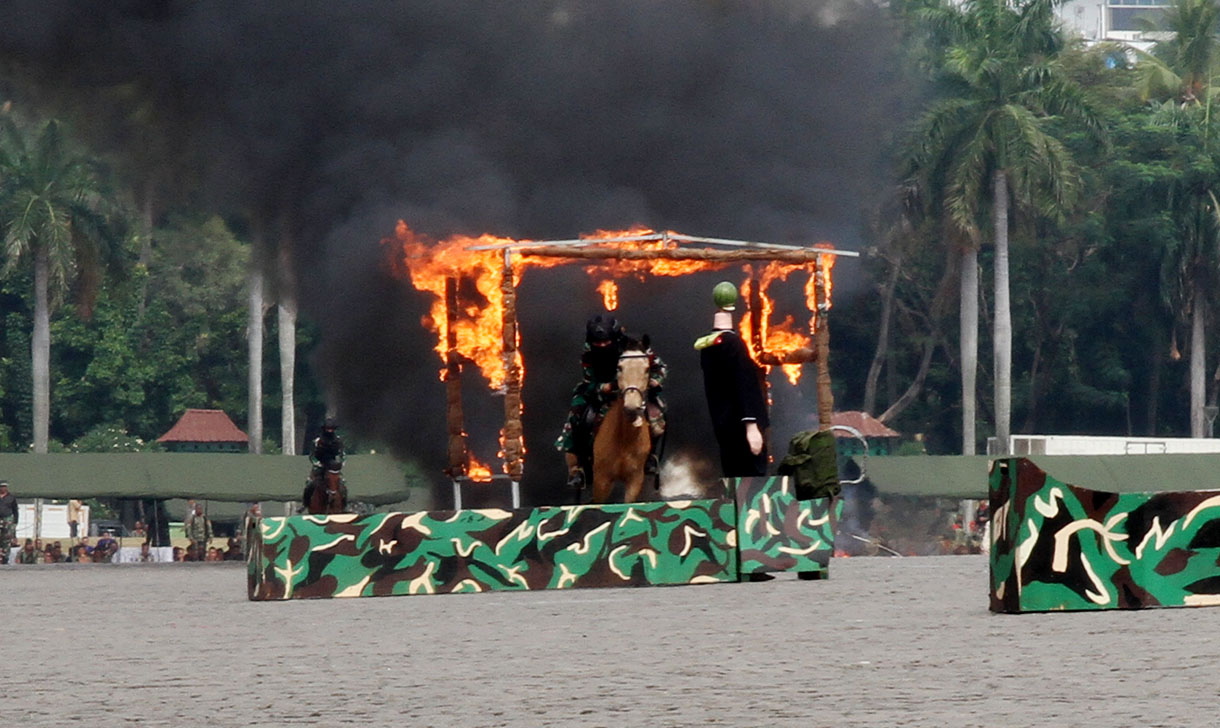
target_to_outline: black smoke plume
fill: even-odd
[[[894,35],[883,7],[869,0],[700,0],[293,2],[162,0],[87,2],[37,1],[0,3],[0,55],[64,89],[131,85],[156,108],[150,124],[187,161],[214,205],[250,220],[254,230],[286,230],[262,236],[265,262],[281,261],[271,250],[287,239],[302,312],[321,327],[322,342],[314,365],[346,425],[438,469],[445,455],[443,402],[433,336],[419,326],[426,299],[389,275],[382,244],[399,219],[432,237],[484,233],[541,239],[638,224],[692,234],[792,242],[829,239],[850,248],[862,205],[881,180],[880,152],[902,104]],[[561,476],[551,443],[564,417],[585,318],[600,308],[600,299],[578,269],[527,272],[521,294],[526,382],[527,471],[536,493]],[[648,332],[671,365],[672,450],[708,441],[698,364],[689,343],[710,324],[712,276],[625,284],[620,316],[634,333]],[[493,456],[500,401],[485,397],[470,380],[467,411],[484,460]],[[812,411],[812,398],[794,395],[801,411]]]

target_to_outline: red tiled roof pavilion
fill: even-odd
[[[174,449],[217,450],[234,450],[247,447],[249,439],[247,434],[238,428],[223,410],[197,409],[188,409],[174,426],[156,440]]]
[[[859,431],[867,438],[900,438],[901,434],[889,428],[877,419],[862,411],[843,411],[832,414],[832,425],[843,425],[852,427]],[[846,432],[839,430],[835,432],[836,437],[852,437]]]

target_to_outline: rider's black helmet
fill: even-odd
[[[329,431],[333,432],[337,427],[337,420],[332,417],[326,418],[322,427],[323,431]]]
[[[598,315],[587,321],[586,332],[586,341],[591,344],[603,342],[618,341],[623,335],[622,327],[615,318]]]

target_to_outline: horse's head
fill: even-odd
[[[617,369],[617,384],[621,394],[624,413],[632,420],[632,424],[637,427],[642,426],[646,400],[645,395],[648,386],[649,372],[648,339],[646,335],[639,341],[628,339],[623,352],[620,356]]]

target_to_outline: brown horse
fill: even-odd
[[[593,484],[592,503],[606,503],[615,482],[624,482],[624,502],[638,501],[645,477],[645,467],[651,444],[651,432],[645,417],[646,393],[649,374],[648,340],[645,335],[642,343],[631,341],[619,359],[617,377],[619,395],[611,405],[599,427],[595,436],[593,450]]]
[[[347,503],[347,490],[339,470],[324,469],[311,494],[310,501],[307,505],[308,513],[312,515],[321,515],[345,513]]]

